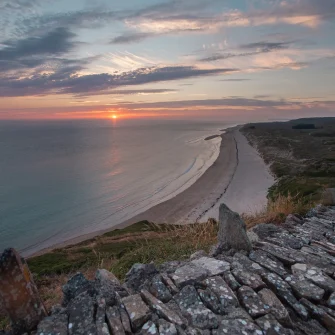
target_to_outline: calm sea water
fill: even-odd
[[[172,197],[192,184],[215,160],[219,152],[220,140],[204,141],[205,137],[219,132],[226,124],[177,122],[137,124],[119,120],[102,122],[60,122],[40,123],[0,122],[0,251],[6,247],[15,247],[26,255],[52,245],[80,235],[111,227],[159,203]]]

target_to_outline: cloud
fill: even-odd
[[[260,42],[252,43],[242,45],[237,49],[244,50],[252,50],[254,51],[240,52],[223,52],[212,54],[211,56],[205,57],[198,61],[205,62],[212,62],[220,60],[223,60],[236,57],[241,57],[252,56],[256,55],[284,49],[287,49],[292,42],[269,42],[264,41]]]
[[[114,38],[109,42],[112,44],[125,44],[130,43],[139,42],[152,36],[156,34],[144,33],[125,33]]]
[[[240,82],[245,81],[249,81],[252,79],[241,78],[239,79],[221,79],[218,81],[227,82]]]
[[[0,96],[24,96],[28,95],[59,94],[98,94],[102,92],[124,86],[130,86],[169,81],[198,77],[217,75],[236,71],[236,69],[230,68],[203,69],[192,66],[166,66],[164,67],[152,67],[140,68],[133,71],[124,72],[119,74],[110,74],[106,73],[87,75],[79,75],[75,72],[61,70],[50,74],[37,74],[33,76],[20,79],[16,79],[5,77],[0,78]]]

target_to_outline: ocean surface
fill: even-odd
[[[220,134],[219,130],[229,126],[228,124],[173,121],[139,123],[123,120],[106,121],[28,122],[0,122],[0,251],[7,247],[14,247],[26,255],[81,235],[110,228],[142,212],[155,205],[171,198],[188,187],[198,179],[216,159],[219,153],[220,138],[208,141],[203,140],[209,135]]]

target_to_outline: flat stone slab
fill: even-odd
[[[49,317],[47,317],[40,322],[38,326],[37,333],[39,335],[45,334],[56,335],[67,335],[68,333],[68,316],[65,314],[56,314],[58,315],[53,315]]]
[[[335,309],[335,293],[332,293],[327,301],[327,305],[331,308]]]
[[[257,293],[247,286],[242,286],[238,291],[238,297],[241,304],[246,310],[251,317],[256,318],[264,315],[270,312],[270,306],[264,303],[257,294]]]
[[[277,275],[273,273],[269,273],[262,276],[263,279],[270,289],[276,293],[280,299],[286,303],[293,308],[296,313],[304,320],[307,320],[309,315],[305,307],[299,303],[293,294],[289,285],[289,284],[282,279]]]
[[[106,312],[106,317],[109,327],[112,331],[112,334],[115,335],[124,335],[125,333],[118,308],[115,306],[111,307],[109,307]]]
[[[231,335],[263,335],[263,333],[261,329],[253,322],[249,320],[243,319],[237,319],[233,320],[225,320],[221,321],[221,322],[218,329],[212,331],[212,335],[220,335],[224,334]]]
[[[290,327],[292,327],[292,322],[291,320],[288,312],[284,306],[275,294],[270,290],[266,288],[265,288],[258,292],[259,296],[265,304],[267,304],[271,308],[270,312],[279,322],[285,326]]]
[[[156,275],[153,279],[149,287],[149,289],[150,293],[160,300],[165,303],[171,300],[172,296],[172,295],[167,286],[163,283],[161,275]]]
[[[193,264],[198,267],[205,268],[203,269],[207,270],[209,276],[214,276],[223,274],[225,271],[230,270],[230,264],[227,262],[221,260],[217,260],[213,258],[205,257],[201,257],[203,258],[196,259],[191,262]]]
[[[283,277],[288,274],[283,265],[280,261],[270,258],[266,252],[259,250],[255,250],[257,251],[253,251],[249,254],[249,258],[253,261],[259,264],[263,267],[270,271],[275,273],[282,277]]]
[[[255,290],[261,289],[267,286],[265,284],[259,275],[255,274],[239,269],[236,269],[232,271],[232,273],[239,283],[250,287]]]
[[[178,315],[177,313],[170,309],[159,300],[152,295],[148,291],[142,290],[141,295],[143,299],[150,307],[150,308],[156,312],[158,316],[167,320],[168,321],[173,323],[179,326],[184,327],[185,325],[184,323]]]
[[[148,307],[143,301],[139,293],[138,295],[133,295],[122,299],[122,302],[129,316],[133,330],[135,331],[141,328],[145,322],[146,323],[149,320],[150,316],[150,311]]]
[[[286,277],[285,281],[288,282],[292,289],[295,294],[300,298],[306,298],[306,299],[318,302],[322,300],[322,299],[325,294],[325,290],[315,285],[311,282],[307,280],[302,276],[298,276],[292,275],[287,277]]]
[[[178,335],[178,332],[176,326],[172,323],[170,323],[163,319],[159,319],[158,321],[159,333],[161,335]]]
[[[199,289],[198,292],[199,295],[201,299],[205,306],[216,314],[222,314],[224,313],[224,309],[223,309],[219,299],[214,292],[207,288],[208,289],[204,290]]]
[[[238,307],[239,305],[237,298],[234,293],[227,284],[221,277],[217,276],[216,277],[212,277],[205,280],[204,283],[212,292],[214,292],[219,299],[223,309],[225,309],[229,307]]]
[[[193,285],[197,282],[199,282],[206,278],[208,275],[208,271],[204,268],[189,264],[186,265],[177,269],[171,277],[175,283],[179,288],[181,288],[188,285]]]
[[[212,329],[218,327],[218,319],[216,315],[212,311],[205,307],[200,298],[196,290],[193,286],[185,286],[174,298],[182,313],[189,321],[191,326],[201,329]]]
[[[264,334],[265,335],[277,335],[275,334],[282,335],[294,335],[293,331],[289,329],[285,329],[273,316],[269,315],[265,315],[255,320],[257,324],[262,330]]]

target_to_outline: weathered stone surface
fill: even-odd
[[[230,270],[230,265],[228,262],[217,260],[213,258],[205,257],[203,257],[192,261],[191,263],[198,267],[203,268],[207,271],[209,276],[214,276],[223,274],[225,271]]]
[[[148,321],[148,322],[144,324],[141,330],[140,334],[143,335],[159,335],[159,332],[156,326],[152,321]]]
[[[225,320],[221,321],[221,322],[218,329],[212,331],[212,335],[220,335],[224,334],[231,335],[263,335],[263,333],[259,327],[254,323],[248,320],[244,319],[237,319],[233,320]]]
[[[304,320],[308,320],[308,313],[304,306],[300,304],[294,296],[290,288],[289,284],[284,281],[277,275],[273,273],[269,273],[262,276],[262,277],[264,281],[280,298],[283,301],[293,308],[296,313]]]
[[[178,335],[177,329],[176,327],[173,323],[167,322],[167,321],[163,319],[159,319],[158,323],[159,329],[159,331],[160,335]]]
[[[307,279],[314,283],[316,285],[331,293],[335,291],[335,281],[331,278],[323,273],[321,269],[316,267],[311,266],[304,264],[297,264],[291,268],[293,274],[302,275]]]
[[[166,286],[169,290],[172,295],[173,295],[179,292],[179,290],[168,275],[164,273],[162,273],[161,276],[162,281]]]
[[[329,335],[329,332],[317,321],[313,319],[308,321],[302,322],[295,322],[294,325],[295,333],[301,335],[299,334],[308,335]]]
[[[276,335],[274,334],[283,335],[294,335],[293,331],[289,329],[285,329],[273,316],[269,315],[265,315],[255,320],[257,324],[262,330],[264,334],[265,335]]]
[[[199,250],[197,251],[190,256],[190,259],[191,261],[194,260],[204,257],[207,257],[207,253],[203,250]]]
[[[104,298],[102,297],[97,297],[97,302],[96,300],[97,305],[96,312],[96,317],[95,315],[96,323],[97,335],[110,335],[110,334],[107,323],[105,322],[106,320],[106,302]]]
[[[234,269],[240,269],[261,275],[269,271],[257,263],[252,261],[246,256],[240,253],[236,253],[233,257],[233,260],[231,264],[231,268]]]
[[[26,263],[14,249],[6,249],[0,257],[0,297],[9,317],[10,317],[14,334],[21,334],[27,331],[33,330],[38,324],[47,314],[39,295],[31,274]]]
[[[201,299],[205,306],[216,314],[222,314],[225,312],[224,311],[220,302],[219,298],[209,289],[203,290],[199,289],[198,292]]]
[[[142,289],[146,289],[149,283],[156,274],[158,274],[158,271],[153,263],[147,264],[142,264],[136,263],[138,264],[134,264],[126,275],[125,283],[132,293],[139,293]]]
[[[150,311],[148,307],[143,301],[139,293],[138,295],[134,295],[127,297],[123,298],[122,301],[129,316],[131,322],[132,328],[135,331],[141,328],[145,322],[146,323],[149,320],[150,316]]]
[[[197,328],[202,329],[210,329],[217,328],[218,324],[218,320],[216,315],[211,311],[204,306],[200,299],[196,290],[193,286],[185,286],[174,298],[177,303],[183,314],[189,321],[191,325]]]
[[[118,308],[115,306],[111,307],[109,307],[106,312],[106,317],[109,327],[111,330],[113,335],[121,335],[125,334],[125,333]]]
[[[301,262],[301,260],[297,261],[293,256],[293,252],[292,248],[291,250],[268,243],[262,242],[257,242],[257,247],[262,250],[273,256],[285,265],[290,266],[298,262]]]
[[[226,313],[228,313],[221,317],[222,320],[226,320],[243,319],[253,321],[253,320],[249,314],[242,308],[238,307],[237,308],[233,307],[231,308],[226,309]]]
[[[172,276],[172,278],[176,285],[180,288],[181,288],[188,285],[193,285],[197,282],[199,281],[199,282],[206,278],[208,274],[207,270],[201,267],[198,267],[192,264],[189,264],[177,269]]]
[[[327,301],[327,305],[331,308],[335,309],[335,293],[332,293]]]
[[[324,326],[325,326],[330,333],[335,334],[335,319],[333,318],[323,310],[320,308],[316,306],[306,299],[304,298],[300,300],[302,304],[306,307],[313,316],[316,319]]]
[[[252,228],[251,231],[255,233],[260,239],[264,239],[268,237],[272,237],[279,233],[283,231],[284,230],[280,227],[273,224],[267,224],[263,223],[265,224],[259,224]]]
[[[251,317],[256,318],[264,315],[270,312],[270,306],[264,303],[256,293],[250,287],[246,286],[242,286],[238,291],[238,297],[241,304],[244,307]]]
[[[290,214],[286,217],[285,224],[291,224],[293,225],[302,224],[303,222],[302,218],[298,216],[293,214]]]
[[[265,288],[258,292],[259,296],[265,304],[266,304],[271,307],[270,313],[283,325],[287,327],[292,327],[292,322],[288,312],[284,306],[274,293],[270,290],[266,288]]]
[[[241,284],[237,282],[235,278],[230,271],[226,271],[223,275],[224,279],[230,288],[234,291],[236,291],[240,286],[241,288]]]
[[[149,305],[152,310],[156,312],[158,316],[167,320],[168,321],[173,323],[179,326],[184,327],[185,325],[184,323],[178,315],[178,314],[171,310],[159,300],[147,291],[143,290],[141,292],[142,299]]]
[[[116,290],[118,290],[123,296],[127,296],[129,294],[121,287],[120,283],[112,273],[104,269],[101,269],[97,270],[96,275],[95,286],[99,296],[104,298],[108,306],[112,306],[116,301]]]
[[[85,335],[83,334],[93,335],[97,334],[96,326],[94,320],[94,301],[91,296],[89,296],[87,292],[84,292],[72,299],[68,307],[69,321],[68,330],[69,328],[69,335]]]
[[[321,288],[306,280],[303,276],[298,276],[293,275],[286,277],[285,281],[289,283],[294,293],[300,298],[305,298],[309,300],[316,301],[321,301],[325,293],[325,291]]]
[[[40,335],[46,334],[51,335],[67,335],[68,333],[68,318],[66,314],[56,314],[58,315],[53,315],[49,317],[44,318],[38,325],[37,334]]]
[[[170,299],[171,301],[172,296],[169,290],[165,284],[163,283],[161,275],[156,275],[152,280],[151,284],[149,286],[149,292],[164,303],[169,301]]]
[[[96,291],[92,282],[86,279],[84,275],[81,273],[77,273],[77,274],[70,278],[70,280],[62,287],[63,295],[63,305],[65,306],[73,299],[77,296],[84,292],[90,292],[91,295],[95,293]]]
[[[181,267],[187,264],[187,262],[181,261],[169,261],[171,262],[166,262],[160,265],[159,269],[161,273],[165,273],[170,274],[174,273],[176,269]]]
[[[219,299],[223,309],[227,309],[229,307],[235,307],[239,306],[239,304],[237,298],[233,292],[222,278],[217,276],[218,277],[213,277],[209,278],[204,281],[205,285],[213,292],[214,292]]]
[[[253,261],[259,264],[263,267],[270,271],[275,273],[282,277],[286,276],[287,272],[284,267],[282,263],[279,261],[269,257],[267,253],[260,250],[255,250],[257,251],[253,251],[249,254],[249,258]]]
[[[132,334],[131,326],[129,316],[122,302],[120,305],[119,303],[119,311],[122,324],[126,334],[128,334],[126,335]]]
[[[251,251],[252,247],[250,241],[246,233],[246,228],[245,224],[241,218],[238,214],[230,210],[225,204],[221,204],[219,210],[219,223],[218,244],[222,250],[228,250],[230,249]]]
[[[240,269],[236,269],[232,271],[232,273],[239,283],[250,287],[254,290],[258,290],[263,288],[266,286],[259,275],[244,271]]]

